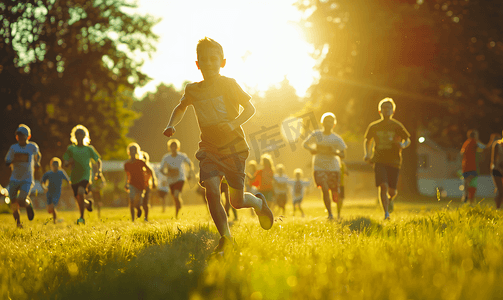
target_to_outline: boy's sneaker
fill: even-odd
[[[26,210],[28,218],[30,221],[34,219],[34,211],[32,203],[29,198],[26,199],[27,203]]]
[[[85,225],[85,219],[81,218],[80,217],[77,221],[77,225],[81,225],[79,224]]]
[[[259,219],[260,224],[263,229],[267,230],[271,228],[273,224],[274,220],[274,217],[272,212],[267,203],[267,201],[265,197],[262,193],[258,193],[254,195],[256,196],[256,197],[261,199],[262,200],[262,204],[261,209],[260,211],[255,210],[256,213]]]
[[[92,200],[85,199],[84,201],[86,209],[90,212],[94,211],[93,210],[93,204]]]
[[[23,229],[23,226],[20,222],[18,225],[17,223],[17,228],[22,229]]]
[[[390,219],[390,217],[389,212],[385,212],[385,218],[383,219],[388,220]]]
[[[390,200],[388,208],[389,213],[392,213],[394,210],[394,201],[392,200]]]

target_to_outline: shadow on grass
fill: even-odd
[[[369,235],[376,232],[381,230],[382,229],[382,225],[374,220],[373,220],[368,217],[356,217],[354,218],[346,220],[345,220],[340,224],[344,227],[348,227],[351,231],[355,232],[364,233],[368,235]]]
[[[206,259],[211,252],[217,239],[215,234],[205,229],[201,229],[197,231],[181,232],[168,244],[151,246],[126,263],[112,262],[104,266],[101,271],[88,276],[86,280],[68,285],[48,297],[52,299],[119,299],[123,300],[132,299],[188,299],[191,291],[197,288],[197,283],[206,265]]]

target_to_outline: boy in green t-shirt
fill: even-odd
[[[179,104],[174,109],[168,125],[164,131],[164,136],[171,137],[175,132],[175,126],[181,121],[188,106],[193,105],[201,132],[201,140],[196,157],[200,162],[200,183],[204,188],[210,212],[221,238],[215,252],[221,253],[227,245],[232,245],[232,241],[225,210],[220,201],[220,185],[224,175],[229,187],[230,200],[233,207],[238,208],[254,208],[264,229],[271,229],[274,219],[263,195],[259,193],[255,195],[244,192],[245,170],[245,161],[249,154],[249,149],[241,125],[254,115],[255,109],[250,100],[250,96],[242,90],[235,80],[220,75],[220,70],[226,63],[221,45],[212,39],[204,38],[198,42],[196,64],[203,76],[203,81],[187,85],[183,96]],[[240,114],[240,105],[243,110]]]
[[[389,214],[393,209],[393,200],[397,193],[396,189],[398,181],[399,172],[401,165],[402,158],[401,154],[402,150],[410,145],[410,135],[403,125],[398,121],[392,118],[396,108],[396,106],[392,98],[385,98],[378,104],[378,109],[381,116],[381,119],[371,123],[368,127],[365,134],[364,149],[364,161],[374,164],[375,176],[375,183],[380,192],[379,194],[385,213],[385,219],[389,219]],[[375,145],[372,150],[372,141],[375,141]]]
[[[63,156],[65,167],[71,166],[71,172],[70,179],[72,183],[72,188],[79,207],[80,217],[77,221],[77,224],[85,224],[84,213],[84,208],[91,212],[92,210],[92,201],[85,199],[85,195],[88,194],[88,189],[91,182],[92,184],[92,161],[95,161],[98,169],[96,174],[96,178],[101,178],[102,174],[102,163],[99,155],[93,146],[89,145],[90,143],[89,130],[84,126],[79,124],[72,129],[71,134],[71,139],[72,145],[68,146],[67,150]]]

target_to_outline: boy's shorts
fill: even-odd
[[[181,192],[183,188],[184,184],[185,181],[181,180],[178,181],[174,183],[169,185],[169,190],[170,190],[172,195],[173,195],[175,190],[177,190]]]
[[[397,187],[398,180],[399,174],[400,169],[399,169],[395,167],[384,164],[379,163],[375,163],[374,167],[375,175],[375,184],[378,188],[381,184],[386,183],[387,183],[389,188],[396,189]]]
[[[320,187],[326,183],[327,184],[329,189],[334,190],[338,192],[339,184],[339,172],[333,171],[322,171],[316,170],[318,171],[314,171],[314,176],[315,182],[318,187]]]
[[[17,198],[17,196],[19,191],[23,191],[27,193],[29,195],[31,190],[34,186],[35,185],[33,181],[29,180],[24,180],[20,181],[16,180],[10,180],[8,187],[8,190],[9,196],[12,200]]]
[[[59,202],[61,195],[60,193],[54,194],[47,193],[46,195],[47,197],[47,205],[54,204],[52,205],[57,206]]]
[[[138,197],[137,199],[140,200],[143,198],[144,191],[139,189],[136,187],[132,185],[130,185],[129,188],[129,198],[131,202],[134,202],[135,198]]]
[[[279,194],[278,194],[276,198],[276,203],[281,207],[285,207],[287,200],[287,194],[283,193]]]
[[[248,151],[227,155],[223,155],[207,151],[201,149],[196,153],[196,157],[199,161],[200,173],[200,179],[199,183],[204,187],[204,181],[212,177],[219,176],[225,176],[228,185],[234,189],[240,190],[244,190],[245,172],[245,163],[250,151]]]
[[[463,178],[468,178],[466,177],[472,176],[477,177],[478,175],[477,171],[467,171],[469,172],[465,172],[461,175],[463,175]]]
[[[85,191],[85,195],[89,194],[88,193],[89,181],[87,180],[83,180],[75,184],[72,184],[71,186],[73,190],[75,198],[76,196],[77,198],[78,192],[79,187],[83,187]]]

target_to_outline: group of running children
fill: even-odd
[[[311,182],[302,179],[303,175],[301,168],[294,171],[294,180],[288,178],[282,165],[274,166],[270,156],[261,156],[262,169],[258,170],[255,162],[249,162],[247,173],[244,168],[249,154],[249,148],[241,125],[254,116],[255,110],[248,94],[244,92],[234,79],[220,75],[220,69],[226,65],[222,45],[209,38],[198,41],[196,65],[203,77],[202,81],[186,85],[184,95],[174,110],[163,134],[169,138],[175,134],[175,127],[182,119],[188,106],[193,105],[201,133],[198,151],[195,156],[199,161],[199,185],[204,188],[204,194],[210,214],[221,237],[215,251],[220,252],[234,243],[229,229],[228,214],[230,206],[234,209],[250,208],[254,210],[263,229],[269,230],[274,222],[274,214],[268,205],[273,203],[284,211],[288,188],[292,188],[294,211],[298,208],[304,216],[301,204],[305,189]],[[396,106],[391,98],[385,98],[379,104],[378,108],[381,118],[369,125],[365,134],[364,150],[365,154],[364,160],[374,165],[375,182],[384,211],[384,218],[388,219],[393,206],[402,158],[400,152],[410,144],[410,135],[402,124],[393,118]],[[85,199],[90,182],[102,178],[100,156],[90,144],[88,129],[79,124],[71,132],[71,144],[63,156],[63,166],[72,166],[70,179],[61,168],[61,161],[57,158],[51,159],[51,170],[43,175],[43,183],[49,182],[47,189],[48,209],[56,222],[56,207],[61,193],[61,183],[64,179],[70,182],[79,207],[80,215],[77,224],[84,224],[84,209],[92,211],[92,202]],[[321,117],[322,129],[313,131],[302,144],[313,156],[314,181],[321,190],[329,219],[333,219],[331,201],[337,202],[337,217],[340,218],[344,194],[341,183],[345,170],[342,161],[347,147],[342,138],[332,131],[337,121],[333,113],[326,113]],[[28,218],[33,220],[34,212],[28,196],[33,184],[34,167],[39,166],[41,155],[37,145],[30,141],[30,129],[25,125],[20,125],[16,131],[17,144],[12,145],[6,156],[6,163],[13,166],[9,187],[16,224],[21,227],[19,207],[26,207]],[[148,161],[148,155],[141,151],[139,144],[133,143],[126,148],[130,158],[124,166],[127,175],[126,188],[129,193],[131,218],[148,217],[148,198],[151,189],[158,185],[156,176]],[[161,173],[167,177],[167,181],[160,184],[159,188],[162,198],[170,191],[174,199],[177,217],[181,206],[181,192],[185,180],[193,176],[193,167],[189,158],[179,151],[181,143],[174,139],[168,142],[169,153],[162,158]],[[502,205],[501,182],[503,152],[501,140],[494,145],[493,176],[499,177],[497,205]],[[463,146],[464,153],[472,152],[474,145],[478,145],[476,134],[471,132],[469,145]],[[462,167],[467,181],[474,175],[467,160],[466,167]],[[227,193],[227,213],[221,201],[222,189]],[[97,169],[93,176],[91,160],[95,160]],[[191,170],[187,175],[185,165]]]

